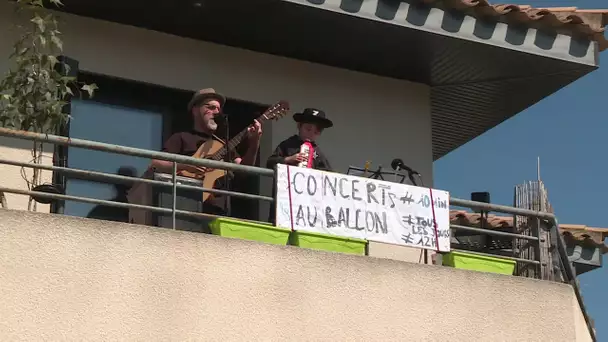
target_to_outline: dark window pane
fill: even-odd
[[[81,101],[77,100],[72,102],[72,114],[73,118],[70,124],[70,137],[90,140],[113,144],[159,151],[162,145],[162,114],[148,111],[90,101]],[[120,168],[130,168],[136,177],[144,173],[150,162],[150,159],[69,147],[68,152],[68,167],[73,168],[91,170],[117,174]],[[123,201],[125,189],[109,184],[73,179],[68,179],[66,190],[68,195],[87,197],[91,198]],[[97,218],[113,219],[107,216],[118,216],[114,219],[121,221],[120,216],[125,214],[125,210],[69,201],[65,205],[65,214],[83,217],[87,217],[90,213]]]

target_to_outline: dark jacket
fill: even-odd
[[[274,152],[269,158],[267,162],[267,167],[273,169],[274,169],[277,163],[284,163],[285,158],[300,152],[301,145],[305,142],[297,135],[294,135],[280,143],[277,147]],[[314,148],[313,164],[312,168],[327,171],[332,171],[331,165],[319,147],[315,142],[311,142]]]
[[[294,135],[279,144],[272,155],[268,158],[267,167],[273,169],[280,163],[284,163],[285,158],[300,152],[301,145],[305,142],[297,135]],[[313,163],[312,168],[314,169],[326,171],[333,171],[328,160],[315,142],[311,142],[314,148]],[[268,222],[275,223],[275,218],[276,204],[272,202],[270,209]],[[276,189],[276,179],[273,185],[273,196],[275,195]]]

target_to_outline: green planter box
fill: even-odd
[[[289,239],[289,244],[295,246],[319,250],[336,252],[359,255],[365,255],[367,242],[366,240],[347,238],[338,236],[300,231],[293,231]]]
[[[498,257],[492,257],[479,255],[470,253],[458,252],[451,252],[443,256],[443,265],[462,269],[485,272],[495,273],[499,274],[512,275],[516,265],[515,261],[505,259]]]
[[[280,228],[267,224],[256,223],[226,218],[219,218],[214,220],[209,224],[212,234],[232,238],[236,238],[280,245],[286,245],[289,238],[290,230]]]

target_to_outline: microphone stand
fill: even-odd
[[[412,185],[417,186],[418,186],[418,185],[414,177],[414,172],[408,171],[408,177],[412,184]]]
[[[403,170],[408,172],[408,178],[412,184],[412,185],[417,186],[419,185],[414,176],[416,174],[418,175],[421,183],[420,186],[424,186],[423,179],[422,181],[422,176],[418,173],[411,170],[407,170],[400,167],[397,167],[396,171],[400,171]]]
[[[422,175],[420,173],[414,172],[408,172],[408,178],[409,178],[413,185],[420,186],[424,187],[425,186]],[[420,184],[415,180],[414,175],[418,175],[419,182]]]
[[[356,174],[356,176],[365,177],[371,179],[385,180],[384,175],[388,176],[393,175],[395,178],[395,183],[403,183],[405,179],[403,173],[392,172],[388,172],[383,170],[382,166],[379,166],[377,170],[373,171],[366,168],[362,168],[351,166],[348,167],[347,175],[352,175],[355,173],[352,171],[360,172],[363,174]],[[397,180],[397,176],[401,178],[401,180]]]

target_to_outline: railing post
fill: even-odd
[[[443,252],[441,252],[437,251],[434,255],[433,257],[432,264],[438,265],[441,266],[443,265]]]
[[[553,260],[551,252],[552,247],[551,242],[551,234],[549,224],[546,220],[542,219],[537,219],[537,231],[539,240],[538,243],[538,258],[540,263],[540,267],[541,279],[546,280],[554,280],[553,265]]]
[[[559,240],[560,238],[558,226],[553,222],[551,222],[550,232],[549,230],[550,244],[551,248],[549,252],[552,259],[553,277],[552,281],[565,282],[566,278],[562,272],[560,265],[561,263],[559,251]],[[568,267],[566,264],[564,267]]]
[[[276,164],[273,169],[272,186],[273,191],[272,196],[273,200],[270,204],[270,208],[269,213],[272,213],[273,216],[268,218],[268,219],[272,224],[276,226],[276,209],[278,202],[277,198],[278,190],[278,167]]]
[[[571,283],[576,280],[576,271],[573,265],[569,260],[567,252],[563,238],[559,233],[559,228],[558,230],[559,225],[556,219],[553,224],[556,231],[557,247],[557,252],[559,256],[560,261],[564,269],[565,273],[565,281]]]
[[[593,341],[597,341],[596,333],[592,319],[589,316],[585,308],[585,304],[581,295],[580,286],[578,280],[576,277],[576,271],[573,265],[569,260],[565,244],[563,238],[559,233],[559,222],[554,217],[551,221],[552,227],[551,231],[556,233],[553,238],[556,242],[557,255],[563,267],[564,274],[562,276],[564,277],[563,282],[570,284],[573,288],[579,305],[581,309]]]
[[[176,228],[176,201],[177,195],[176,197],[177,185],[176,175],[177,171],[177,163],[174,161],[172,165],[172,218],[172,229],[175,230]]]

